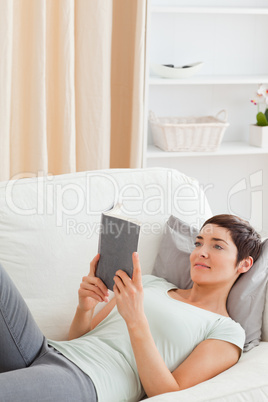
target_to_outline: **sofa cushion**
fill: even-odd
[[[248,272],[241,275],[232,288],[227,301],[227,309],[230,315],[235,321],[239,322],[246,332],[246,338],[244,351],[247,351],[259,344],[261,338],[262,320],[265,302],[268,271],[268,239],[263,242],[262,251],[260,257]],[[190,262],[189,257],[191,252],[194,248],[194,241],[198,231],[196,226],[184,222],[178,218],[171,216],[167,222],[153,270],[153,274],[158,276],[163,277],[180,288],[190,288],[192,284],[190,273]]]
[[[188,289],[193,285],[190,274],[190,262],[189,257],[194,248],[195,239],[199,231],[197,227],[189,224],[172,215],[171,214],[166,224],[155,263],[153,269],[152,274],[164,278],[182,289]]]

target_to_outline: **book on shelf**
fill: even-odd
[[[124,216],[122,213],[120,204],[117,204],[109,210],[102,213],[101,218],[101,228],[99,238],[98,252],[100,253],[100,259],[99,259],[96,271],[96,276],[102,279],[102,280],[109,290],[113,290],[114,282],[113,278],[114,278],[116,271],[120,269],[124,271],[132,278],[133,271],[132,254],[137,251],[141,224],[134,219]]]

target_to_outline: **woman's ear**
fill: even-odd
[[[253,263],[253,258],[250,256],[246,258],[241,261],[240,262],[238,265],[238,272],[240,273],[244,273],[246,272],[252,267]]]

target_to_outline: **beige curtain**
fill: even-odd
[[[145,43],[146,11],[146,0],[114,0],[112,43],[112,82],[111,89],[112,101],[111,108],[112,112],[111,121],[111,167],[140,167],[142,159],[142,139],[144,102],[144,65]]]
[[[141,166],[142,142],[143,98],[146,4],[144,0],[0,0],[0,180],[46,174],[59,174],[79,171],[112,167],[137,167]]]

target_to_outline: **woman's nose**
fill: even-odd
[[[203,246],[199,249],[199,253],[200,257],[207,258],[208,256],[208,251],[206,247],[204,246]]]

